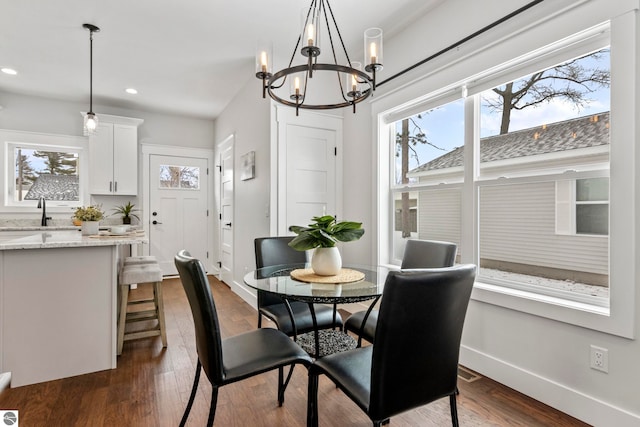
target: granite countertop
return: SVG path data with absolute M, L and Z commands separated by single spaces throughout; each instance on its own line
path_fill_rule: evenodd
M 7 231 L 49 231 L 72 230 L 80 230 L 80 227 L 71 225 L 65 226 L 45 226 L 47 227 L 39 226 L 23 226 L 14 225 L 10 226 L 0 226 L 0 232 Z
M 18 236 L 7 236 L 7 239 L 2 239 L 2 233 L 0 233 L 0 250 L 33 249 L 73 247 L 109 246 L 118 245 L 148 243 L 148 239 L 145 237 L 144 232 L 134 232 L 123 235 L 112 235 L 103 231 L 100 235 L 90 236 L 83 236 L 76 226 L 70 229 L 56 229 L 52 227 L 47 227 L 47 231 L 42 231 L 42 228 L 36 227 L 33 234 Z M 0 231 L 31 231 L 27 230 L 23 227 L 11 227 L 11 230 L 3 227 Z

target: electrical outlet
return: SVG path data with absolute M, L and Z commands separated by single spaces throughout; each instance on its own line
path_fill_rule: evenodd
M 599 370 L 603 372 L 608 373 L 608 349 L 592 345 L 591 344 L 590 351 L 590 366 L 592 369 Z

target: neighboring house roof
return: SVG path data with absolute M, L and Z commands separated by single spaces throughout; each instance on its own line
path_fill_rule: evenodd
M 480 162 L 488 162 L 543 154 L 597 146 L 609 144 L 609 111 L 598 114 L 591 115 L 517 131 L 502 135 L 486 137 L 480 140 Z M 448 153 L 441 156 L 410 171 L 409 174 L 414 175 L 421 172 L 463 166 L 463 147 L 458 147 Z
M 43 196 L 46 200 L 65 201 L 70 201 L 79 200 L 79 180 L 77 175 L 62 175 L 40 174 L 25 196 L 24 200 L 36 200 Z

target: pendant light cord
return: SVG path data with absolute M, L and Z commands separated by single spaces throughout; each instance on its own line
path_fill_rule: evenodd
M 92 105 L 92 67 L 93 47 L 93 30 L 90 30 L 90 107 L 89 112 L 93 114 Z

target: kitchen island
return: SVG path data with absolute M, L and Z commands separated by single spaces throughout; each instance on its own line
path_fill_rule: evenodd
M 116 367 L 117 282 L 118 266 L 132 245 L 148 243 L 144 235 L 132 233 L 120 236 L 103 235 L 95 236 L 82 236 L 79 230 L 32 230 L 28 231 L 0 231 L 0 372 L 12 372 L 12 387 L 58 379 Z

